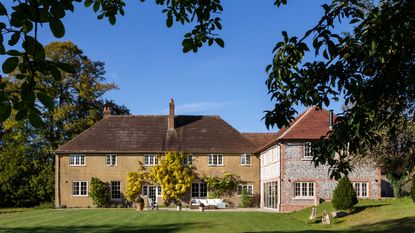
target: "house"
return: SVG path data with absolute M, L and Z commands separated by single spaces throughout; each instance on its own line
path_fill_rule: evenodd
M 137 170 L 140 161 L 147 169 L 156 164 L 158 157 L 169 151 L 178 151 L 186 154 L 185 164 L 193 164 L 197 177 L 185 197 L 189 202 L 191 198 L 207 198 L 209 190 L 201 178 L 205 176 L 222 176 L 225 171 L 238 176 L 244 183 L 240 185 L 233 196 L 225 198 L 226 202 L 234 206 L 239 206 L 241 190 L 247 190 L 248 194 L 260 201 L 261 207 L 274 209 L 278 211 L 290 211 L 312 205 L 320 198 L 329 200 L 336 182 L 329 179 L 326 167 L 314 168 L 307 153 L 308 143 L 325 135 L 328 129 L 328 111 L 311 108 L 299 116 L 291 126 L 276 133 L 241 133 L 218 116 L 197 116 L 175 115 L 174 103 L 171 99 L 169 115 L 113 116 L 108 108 L 104 109 L 104 118 L 94 125 L 56 150 L 55 195 L 55 206 L 82 207 L 92 206 L 92 201 L 88 194 L 90 179 L 95 177 L 110 183 L 111 202 L 124 202 L 127 172 Z M 368 166 L 352 174 L 351 178 L 361 198 L 376 198 L 380 196 L 378 169 Z M 143 186 L 142 195 L 146 200 L 150 198 L 157 202 L 161 202 L 161 187 L 157 185 L 147 184 Z
M 311 149 L 311 142 L 317 140 L 325 136 L 330 129 L 334 117 L 332 111 L 321 110 L 317 110 L 315 106 L 304 111 L 291 123 L 290 127 L 282 128 L 277 134 L 274 141 L 258 151 L 260 156 L 261 164 L 260 180 L 261 186 L 261 207 L 273 209 L 284 212 L 297 210 L 317 204 L 322 200 L 330 200 L 332 197 L 332 193 L 338 182 L 329 178 L 329 166 L 321 166 L 315 167 L 312 162 Z M 370 163 L 362 162 L 353 166 L 353 170 L 348 176 L 354 187 L 358 198 L 364 198 L 375 199 L 381 197 L 381 170 Z

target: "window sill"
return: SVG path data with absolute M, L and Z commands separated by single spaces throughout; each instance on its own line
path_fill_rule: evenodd
M 107 167 L 117 167 L 117 165 L 107 165 Z
M 312 158 L 308 158 L 302 157 L 301 160 L 304 161 L 311 161 L 314 159 Z
M 240 167 L 252 167 L 252 165 L 250 164 L 240 164 Z
M 224 165 L 208 165 L 208 167 L 224 167 Z
M 69 167 L 86 167 L 86 164 L 82 165 L 69 165 Z
M 88 197 L 88 195 L 72 195 L 72 197 Z
M 315 198 L 315 196 L 311 196 L 313 197 L 295 197 L 291 199 L 293 200 L 314 200 Z

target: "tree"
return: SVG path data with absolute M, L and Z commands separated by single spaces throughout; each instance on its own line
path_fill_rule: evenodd
M 132 172 L 128 172 L 127 179 L 126 192 L 126 196 L 129 201 L 134 201 L 140 194 L 142 190 L 142 186 L 148 179 L 148 173 L 140 161 L 139 163 L 139 167 L 137 171 Z
M 316 145 L 314 160 L 316 164 L 329 164 L 331 168 L 331 177 L 340 178 L 342 173 L 346 174 L 352 169 L 348 161 L 350 155 L 364 156 L 369 146 L 376 145 L 381 139 L 378 131 L 386 128 L 389 134 L 394 135 L 402 118 L 413 122 L 415 107 L 415 87 L 414 74 L 415 37 L 409 37 L 415 29 L 415 2 L 410 0 L 393 1 L 389 0 L 380 1 L 377 5 L 369 5 L 357 0 L 333 0 L 330 5 L 323 5 L 325 12 L 321 20 L 301 37 L 290 37 L 286 32 L 282 32 L 284 39 L 276 44 L 272 63 L 266 69 L 269 75 L 266 83 L 272 99 L 275 103 L 274 109 L 267 111 L 265 117 L 267 126 L 288 126 L 296 114 L 295 105 L 316 106 L 321 108 L 343 97 L 347 108 L 337 116 L 336 123 L 327 140 Z M 353 27 L 352 33 L 337 33 L 335 29 L 338 21 L 347 23 Z M 349 148 L 350 153 L 336 158 L 334 152 Z M 306 53 L 316 54 L 314 61 L 304 62 Z M 276 0 L 277 5 L 285 4 L 287 0 Z M 312 46 L 306 44 L 307 40 L 312 40 Z
M 379 132 L 382 139 L 379 143 L 371 147 L 366 153 L 369 157 L 374 159 L 377 164 L 382 168 L 393 187 L 395 197 L 401 197 L 402 186 L 410 179 L 414 172 L 415 166 L 415 152 L 413 149 L 415 142 L 415 124 L 412 122 L 407 122 L 405 121 L 398 126 L 400 127 L 395 131 L 395 134 L 389 134 L 390 130 L 386 129 Z
M 23 108 L 11 111 L 11 117 L 0 125 L 0 159 L 2 168 L 0 172 L 0 195 L 4 201 L 0 206 L 33 206 L 43 202 L 52 202 L 54 195 L 54 156 L 53 151 L 60 145 L 66 142 L 95 123 L 102 118 L 103 106 L 110 105 L 117 114 L 129 114 L 129 110 L 123 106 L 119 106 L 112 101 L 103 99 L 103 95 L 108 91 L 116 88 L 115 84 L 105 82 L 105 71 L 103 62 L 92 61 L 75 45 L 71 42 L 54 42 L 46 46 L 46 56 L 48 60 L 64 62 L 72 64 L 76 71 L 72 74 L 66 73 L 61 76 L 60 80 L 55 80 L 49 75 L 37 74 L 36 79 L 43 93 L 53 97 L 53 101 L 47 103 L 49 107 L 41 106 L 42 110 L 41 119 L 25 119 L 28 114 L 30 118 L 34 117 L 31 112 Z M 24 81 L 12 75 L 2 81 L 6 84 L 5 90 L 9 91 L 20 87 Z M 37 128 L 32 125 L 43 121 L 43 123 Z M 13 94 L 13 98 L 20 99 L 19 94 Z
M 340 179 L 334 191 L 333 192 L 333 198 L 332 202 L 333 206 L 336 210 L 348 210 L 352 209 L 354 205 L 358 204 L 358 200 L 356 194 L 356 193 L 350 181 L 347 176 Z
M 107 18 L 111 24 L 115 24 L 117 14 L 124 15 L 124 9 L 127 1 L 119 0 L 115 1 L 109 0 L 31 0 L 27 1 L 15 1 L 7 8 L 4 3 L 0 3 L 0 54 L 7 56 L 2 65 L 3 74 L 11 74 L 21 80 L 17 88 L 11 91 L 6 91 L 4 83 L 0 81 L 0 122 L 5 121 L 10 115 L 12 109 L 19 111 L 25 111 L 29 114 L 21 114 L 21 119 L 28 118 L 33 127 L 40 127 L 41 123 L 40 119 L 41 111 L 39 103 L 50 108 L 53 99 L 39 87 L 36 77 L 39 74 L 52 76 L 54 80 L 59 81 L 64 74 L 77 72 L 72 64 L 63 61 L 49 60 L 46 56 L 47 49 L 38 41 L 38 31 L 41 25 L 48 26 L 53 35 L 57 38 L 62 38 L 65 33 L 65 27 L 62 20 L 68 12 L 75 12 L 75 3 L 83 3 L 85 7 L 92 8 L 94 12 L 98 14 L 97 19 Z M 175 0 L 171 1 L 157 0 L 156 4 L 164 7 L 163 12 L 166 16 L 166 27 L 171 27 L 175 21 L 182 24 L 195 23 L 194 29 L 184 35 L 183 46 L 183 52 L 196 51 L 206 43 L 210 46 L 215 43 L 224 48 L 224 43 L 222 39 L 218 38 L 214 32 L 222 28 L 219 17 L 214 17 L 223 10 L 219 0 L 209 0 L 205 1 L 193 0 L 185 1 Z M 20 98 L 12 98 L 17 94 Z M 7 46 L 4 41 L 8 41 Z
M 26 128 L 24 122 L 19 122 L 14 128 L 10 130 L 0 138 L 0 207 L 29 207 L 37 205 L 43 202 L 52 202 L 54 188 L 53 165 L 51 161 L 40 153 L 42 148 L 37 143 L 29 144 L 34 140 L 30 136 L 30 130 Z
M 148 175 L 149 179 L 155 183 L 160 184 L 162 188 L 162 196 L 166 205 L 173 203 L 177 203 L 188 190 L 191 186 L 194 179 L 194 176 L 190 167 L 182 164 L 185 155 L 181 153 L 175 152 L 166 152 L 164 156 L 158 160 L 159 162 L 157 165 L 153 166 L 151 170 Z

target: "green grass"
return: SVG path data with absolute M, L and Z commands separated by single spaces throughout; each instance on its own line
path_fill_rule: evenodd
M 336 219 L 334 224 L 330 225 L 314 224 L 306 224 L 307 220 L 311 212 L 311 208 L 301 211 L 287 214 L 279 213 L 251 212 L 199 212 L 151 211 L 137 212 L 132 209 L 26 209 L 20 212 L 12 211 L 0 211 L 0 232 L 10 233 L 15 232 L 31 233 L 50 232 L 69 232 L 73 233 L 90 232 L 105 232 L 137 233 L 146 232 L 150 233 L 161 232 L 213 232 L 217 233 L 224 232 L 302 232 L 354 232 L 415 232 L 415 204 L 409 199 L 389 200 L 374 201 L 370 200 L 362 201 L 358 204 L 354 213 L 343 218 Z M 318 207 L 318 216 L 325 209 L 332 211 L 331 203 L 324 203 Z

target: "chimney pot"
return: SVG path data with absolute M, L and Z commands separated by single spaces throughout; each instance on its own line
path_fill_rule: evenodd
M 174 117 L 175 119 L 175 110 L 174 101 L 172 97 L 171 100 L 169 104 L 169 115 L 168 126 L 168 130 L 172 130 L 171 131 L 175 130 Z
M 111 114 L 111 108 L 108 106 L 104 106 L 103 113 L 103 118 L 109 117 Z

